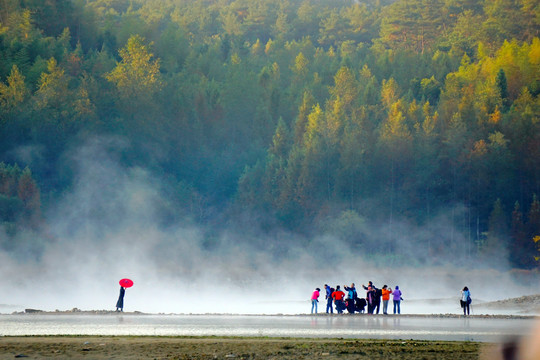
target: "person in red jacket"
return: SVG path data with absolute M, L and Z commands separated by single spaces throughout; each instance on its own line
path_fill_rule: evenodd
M 388 304 L 390 297 L 391 292 L 392 294 L 392 289 L 388 288 L 387 284 L 386 286 L 385 284 L 381 290 L 382 291 L 383 309 L 383 314 L 387 315 L 387 312 Z
M 332 298 L 334 299 L 334 303 L 336 307 L 337 312 L 341 314 L 343 311 L 345 307 L 343 303 L 343 300 L 345 296 L 344 292 L 340 290 L 340 286 L 338 284 L 335 291 L 332 294 Z

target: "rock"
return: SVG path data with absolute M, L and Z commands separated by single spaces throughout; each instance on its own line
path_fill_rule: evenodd
M 44 312 L 43 310 L 33 309 L 25 309 L 25 313 L 40 313 Z

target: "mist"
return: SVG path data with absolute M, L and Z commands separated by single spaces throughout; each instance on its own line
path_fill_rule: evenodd
M 229 223 L 212 226 L 212 243 L 208 243 L 208 228 L 187 218 L 176 221 L 163 221 L 163 209 L 171 201 L 166 186 L 152 175 L 151 171 L 142 167 L 121 165 L 121 151 L 129 145 L 119 138 L 98 138 L 81 146 L 64 159 L 74 176 L 73 185 L 47 210 L 45 235 L 48 239 L 38 256 L 14 256 L 6 251 L 0 252 L 0 291 L 2 295 L 0 312 L 19 311 L 29 308 L 51 311 L 77 308 L 84 310 L 113 310 L 119 291 L 118 280 L 125 277 L 132 279 L 136 285 L 126 291 L 125 310 L 155 313 L 171 313 L 296 314 L 310 312 L 310 294 L 316 287 L 356 284 L 360 296 L 364 293 L 360 286 L 371 280 L 377 285 L 400 286 L 405 300 L 402 306 L 403 313 L 459 313 L 459 291 L 464 285 L 470 288 L 474 298 L 489 301 L 537 293 L 540 282 L 537 275 L 518 281 L 504 264 L 495 269 L 489 264 L 467 263 L 451 264 L 442 260 L 428 267 L 421 266 L 422 260 L 433 255 L 426 246 L 435 234 L 440 234 L 437 241 L 447 241 L 450 233 L 458 251 L 466 254 L 470 249 L 460 246 L 464 240 L 453 234 L 445 214 L 436 215 L 428 227 L 419 228 L 397 220 L 390 231 L 384 224 L 361 223 L 362 237 L 373 240 L 390 237 L 389 232 L 400 235 L 395 249 L 411 259 L 410 265 L 393 265 L 383 259 L 371 259 L 361 251 L 354 251 L 336 235 L 328 231 L 306 239 L 285 230 L 277 230 L 270 233 Z M 427 307 L 422 299 L 443 299 L 456 301 L 439 303 L 436 307 Z M 425 238 L 426 248 L 413 247 L 411 239 Z M 319 312 L 324 311 L 324 294 L 319 303 Z M 16 240 L 30 242 L 30 238 Z

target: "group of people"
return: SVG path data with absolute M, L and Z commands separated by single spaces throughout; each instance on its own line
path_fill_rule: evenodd
M 343 286 L 343 292 L 338 284 L 335 289 L 326 284 L 324 285 L 326 293 L 325 297 L 326 301 L 326 313 L 333 313 L 333 305 L 335 306 L 337 313 L 343 313 L 345 309 L 352 314 L 356 312 L 360 313 L 364 313 L 367 305 L 367 313 L 372 314 L 379 314 L 381 301 L 383 305 L 383 314 L 388 314 L 388 305 L 391 295 L 393 298 L 393 314 L 400 314 L 400 304 L 403 299 L 401 290 L 396 285 L 394 290 L 385 285 L 379 290 L 370 280 L 368 286 L 362 285 L 362 287 L 366 292 L 366 297 L 359 298 L 354 283 L 349 286 Z M 463 310 L 464 317 L 470 315 L 470 306 L 472 302 L 471 293 L 466 285 L 461 291 L 460 304 Z M 312 304 L 311 311 L 312 314 L 318 312 L 318 300 L 320 296 L 320 288 L 316 288 L 312 294 L 311 300 Z
M 381 301 L 383 305 L 383 314 L 388 314 L 388 305 L 391 295 L 393 300 L 393 314 L 400 314 L 400 304 L 403 299 L 401 290 L 396 285 L 394 290 L 386 285 L 379 289 L 374 285 L 372 281 L 368 281 L 368 286 L 362 285 L 362 287 L 366 292 L 366 297 L 359 297 L 354 282 L 349 286 L 343 286 L 344 292 L 338 284 L 334 289 L 325 283 L 324 287 L 326 293 L 325 297 L 326 301 L 326 313 L 333 313 L 334 307 L 339 314 L 343 313 L 345 309 L 352 314 L 356 312 L 361 313 L 365 313 L 367 308 L 367 313 L 372 314 L 379 314 Z M 312 294 L 311 300 L 312 304 L 311 313 L 318 313 L 318 299 L 320 296 L 320 289 L 316 288 Z

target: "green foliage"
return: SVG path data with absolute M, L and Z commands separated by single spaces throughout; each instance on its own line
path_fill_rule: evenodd
M 511 263 L 517 266 L 530 266 L 531 240 L 536 222 L 534 200 L 512 215 L 512 229 L 505 235 L 495 228 L 493 204 L 497 204 L 497 218 L 508 220 L 516 200 L 531 199 L 540 186 L 540 55 L 538 2 L 527 0 L 473 1 L 469 0 L 335 1 L 324 0 L 304 1 L 194 1 L 103 1 L 2 1 L 0 17 L 0 161 L 11 159 L 21 144 L 43 149 L 40 161 L 29 161 L 33 172 L 17 175 L 21 193 L 5 182 L 0 203 L 0 221 L 25 221 L 27 225 L 39 223 L 40 187 L 54 194 L 67 190 L 72 179 L 60 161 L 78 144 L 101 134 L 125 137 L 133 146 L 125 151 L 121 161 L 150 168 L 158 178 L 172 179 L 178 198 L 168 203 L 166 213 L 207 222 L 208 208 L 224 208 L 232 219 L 241 211 L 257 210 L 270 218 L 266 224 L 278 223 L 295 231 L 304 231 L 337 213 L 335 224 L 343 224 L 346 234 L 358 234 L 371 220 L 393 225 L 399 221 L 430 227 L 435 216 L 446 213 L 453 233 L 437 250 L 454 254 L 460 237 L 468 249 L 475 242 L 494 248 L 494 235 L 509 248 Z M 356 235 L 342 235 L 344 239 L 360 238 Z M 394 250 L 400 240 L 393 235 Z M 368 246 L 376 253 L 383 247 Z
M 540 255 L 540 235 L 534 237 L 533 240 L 537 247 L 537 254 L 539 254 Z M 535 261 L 536 261 L 540 263 L 540 256 L 535 256 L 534 257 Z
M 138 102 L 150 98 L 156 94 L 161 88 L 160 70 L 159 60 L 152 60 L 153 55 L 149 50 L 142 37 L 136 35 L 129 38 L 125 47 L 119 50 L 119 54 L 122 59 L 117 65 L 106 77 L 108 80 L 116 85 L 120 98 L 129 102 Z
M 21 170 L 17 164 L 13 165 L 6 165 L 3 161 L 0 165 L 0 223 L 7 225 L 12 224 L 14 226 L 19 223 L 24 224 L 32 228 L 37 228 L 41 223 L 41 209 L 40 192 L 29 168 Z
M 20 72 L 17 65 L 13 65 L 11 72 L 7 79 L 7 84 L 0 83 L 0 107 L 6 111 L 12 110 L 24 102 L 28 95 L 28 91 L 26 87 L 24 76 Z
M 17 220 L 17 216 L 21 213 L 23 207 L 22 202 L 19 198 L 15 197 L 10 197 L 0 193 L 0 219 L 7 223 L 13 223 Z
M 501 200 L 497 199 L 495 202 L 488 221 L 488 232 L 486 241 L 482 250 L 486 253 L 490 254 L 491 258 L 505 259 L 506 251 L 506 245 L 505 240 L 508 236 L 507 222 L 504 210 L 503 211 Z

